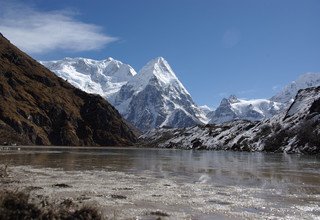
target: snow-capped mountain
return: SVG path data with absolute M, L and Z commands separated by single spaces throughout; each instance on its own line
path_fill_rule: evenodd
M 312 87 L 320 86 L 320 73 L 305 73 L 299 77 L 299 78 L 283 88 L 284 89 L 268 100 L 269 99 L 258 99 L 246 100 L 238 99 L 234 96 L 230 96 L 228 99 L 224 98 L 216 110 L 211 112 L 207 113 L 207 117 L 212 120 L 208 123 L 213 123 L 217 124 L 239 119 L 254 121 L 259 121 L 270 117 L 281 112 L 286 111 L 290 104 L 293 102 L 296 95 L 299 90 Z
M 246 100 L 231 96 L 228 99 L 224 98 L 216 110 L 212 110 L 206 106 L 198 107 L 193 101 L 189 93 L 178 79 L 166 60 L 161 57 L 152 60 L 137 73 L 131 66 L 110 58 L 100 61 L 83 58 L 66 58 L 62 60 L 54 61 L 42 61 L 41 63 L 61 77 L 80 89 L 89 93 L 93 93 L 98 94 L 105 98 L 116 107 L 119 112 L 129 121 L 137 127 L 144 131 L 153 128 L 165 126 L 176 127 L 181 127 L 204 123 L 213 123 L 217 124 L 240 119 L 254 121 L 258 121 L 269 118 L 278 113 L 286 110 L 292 102 L 299 89 L 302 89 L 320 85 L 320 73 L 307 73 L 291 83 L 280 92 L 269 100 L 267 99 L 260 99 Z
M 264 119 L 269 118 L 281 111 L 283 107 L 282 103 L 275 102 L 265 99 L 258 99 L 248 100 L 238 99 L 235 95 L 231 95 L 228 99 L 224 98 L 221 102 L 217 109 L 213 112 L 206 114 L 211 119 L 209 123 L 218 124 L 230 121 L 242 119 L 241 120 L 259 121 Z
M 319 136 L 320 132 L 320 87 L 314 87 L 301 90 L 297 93 L 294 101 L 288 110 L 260 122 L 242 121 L 244 120 L 232 121 L 217 125 L 195 126 L 181 129 L 177 128 L 164 128 L 152 130 L 140 136 L 140 144 L 151 147 L 170 148 L 197 149 L 231 150 L 246 151 L 257 151 L 280 152 L 316 154 L 320 154 L 320 140 Z
M 201 109 L 205 114 L 207 114 L 213 111 L 213 109 L 206 105 L 203 105 L 198 107 Z
M 123 85 L 136 74 L 135 70 L 129 65 L 123 63 L 112 58 L 108 58 L 104 60 L 99 61 L 90 59 L 82 58 L 66 58 L 62 60 L 52 61 L 40 61 L 41 65 L 42 64 L 55 73 L 60 77 L 66 80 L 73 85 L 78 88 L 86 92 L 91 93 L 98 94 L 107 99 L 115 93 L 118 92 Z
M 137 74 L 131 66 L 110 58 L 99 61 L 83 58 L 66 58 L 62 60 L 54 61 L 41 61 L 42 64 L 55 73 L 75 86 L 89 93 L 93 93 L 101 95 L 117 108 L 118 111 L 129 121 L 142 130 L 164 126 L 181 127 L 204 123 L 208 121 L 204 113 L 193 101 L 189 93 L 178 79 L 168 63 L 164 58 L 160 57 L 152 60 Z
M 272 101 L 279 102 L 283 103 L 287 105 L 291 104 L 293 101 L 295 96 L 300 89 L 303 89 L 313 87 L 320 86 L 320 73 L 306 73 L 302 75 L 298 78 L 298 79 L 292 82 L 288 85 L 284 87 L 282 91 L 281 91 L 270 99 Z
M 159 57 L 147 63 L 147 65 L 143 67 L 139 73 L 129 80 L 111 100 L 114 105 L 125 118 L 143 131 L 153 128 L 166 126 L 179 127 L 184 127 L 207 122 L 205 115 L 196 105 L 193 101 L 189 93 L 178 79 L 166 60 L 161 57 Z

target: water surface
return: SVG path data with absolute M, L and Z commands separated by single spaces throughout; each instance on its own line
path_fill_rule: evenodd
M 102 206 L 108 213 L 116 211 L 119 218 L 138 217 L 142 219 L 153 219 L 147 214 L 154 210 L 160 210 L 171 215 L 167 218 L 196 219 L 267 219 L 320 219 L 320 158 L 315 156 L 257 153 L 248 153 L 225 151 L 195 151 L 160 149 L 112 148 L 52 148 L 24 147 L 19 150 L 0 151 L 0 164 L 8 164 L 14 174 L 20 175 L 26 185 L 37 185 L 43 188 L 41 193 L 59 197 L 65 196 L 74 197 L 78 194 L 84 194 L 88 196 L 88 200 Z M 71 185 L 72 189 L 52 189 L 52 183 L 63 182 Z M 111 196 L 115 194 L 125 196 L 125 199 L 118 199 Z

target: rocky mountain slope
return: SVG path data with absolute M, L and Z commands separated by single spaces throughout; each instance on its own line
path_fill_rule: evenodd
M 145 144 L 152 146 L 170 148 L 199 149 L 231 150 L 248 151 L 257 151 L 280 152 L 313 154 L 320 153 L 320 87 L 314 87 L 301 90 L 297 94 L 294 101 L 288 110 L 269 119 L 264 120 L 260 122 L 253 122 L 240 120 L 236 121 L 228 122 L 218 125 L 195 126 L 181 129 L 167 129 L 163 128 L 158 130 L 153 130 L 145 134 L 140 137 L 141 144 Z
M 284 105 L 281 103 L 275 102 L 265 99 L 259 99 L 247 100 L 239 99 L 233 95 L 228 98 L 229 99 L 224 98 L 216 110 L 206 115 L 211 119 L 209 123 L 214 124 L 219 124 L 230 121 L 239 120 L 260 121 L 264 119 L 269 118 L 277 114 L 282 110 Z
M 27 145 L 77 145 L 98 146 L 100 145 L 125 146 L 133 144 L 136 140 L 136 136 L 114 107 L 98 95 L 90 95 L 74 87 L 60 78 L 14 46 L 6 39 L 1 34 L 0 42 L 0 144 L 10 144 L 14 143 Z
M 166 60 L 160 57 L 150 61 L 142 70 L 125 84 L 115 96 L 112 102 L 114 105 L 125 118 L 144 131 L 157 127 L 169 126 L 176 127 L 184 127 L 203 123 L 205 119 L 204 113 L 199 109 L 193 101 L 189 93 L 178 79 Z

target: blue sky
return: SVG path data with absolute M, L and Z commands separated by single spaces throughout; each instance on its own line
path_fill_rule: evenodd
M 166 58 L 197 104 L 202 105 L 217 106 L 222 98 L 234 94 L 242 98 L 269 98 L 283 86 L 292 81 L 304 72 L 320 72 L 320 0 L 314 0 L 157 0 L 57 0 L 53 1 L 41 0 L 8 1 L 0 0 L 0 31 L 6 36 L 36 59 L 42 60 L 61 59 L 66 56 L 99 59 L 111 57 L 132 65 L 137 71 L 152 58 L 162 56 Z

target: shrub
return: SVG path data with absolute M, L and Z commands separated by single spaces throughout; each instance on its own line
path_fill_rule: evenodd
M 28 203 L 29 197 L 30 196 L 26 194 L 21 192 L 11 192 L 5 191 L 0 193 L 0 219 L 38 219 L 41 215 L 42 214 L 40 209 L 38 208 L 33 204 Z
M 96 208 L 89 207 L 85 207 L 79 208 L 75 210 L 69 209 L 71 204 L 73 203 L 67 202 L 65 206 L 62 202 L 59 207 L 54 205 L 43 207 L 39 207 L 36 205 L 29 202 L 29 194 L 22 192 L 4 191 L 0 191 L 0 220 L 13 219 L 32 219 L 53 220 L 57 219 L 64 220 L 98 220 L 102 219 L 102 218 L 99 212 Z

